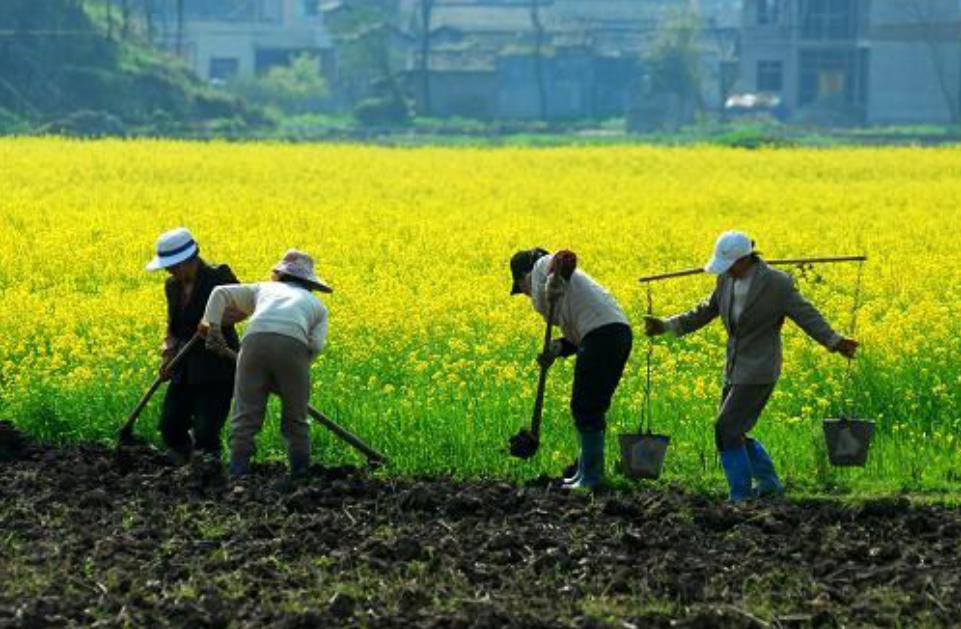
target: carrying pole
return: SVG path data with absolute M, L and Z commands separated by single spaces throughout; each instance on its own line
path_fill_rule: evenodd
M 817 264 L 856 262 L 862 263 L 868 260 L 866 255 L 854 255 L 850 256 L 840 256 L 786 259 L 764 260 L 768 265 L 777 266 L 801 266 Z M 683 270 L 641 277 L 639 281 L 645 283 L 689 276 L 697 275 L 705 273 L 704 268 L 691 268 Z

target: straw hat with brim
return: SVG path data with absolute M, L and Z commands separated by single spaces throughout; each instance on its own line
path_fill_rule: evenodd
M 156 249 L 156 255 L 146 266 L 146 271 L 154 271 L 169 268 L 195 257 L 199 252 L 199 248 L 188 228 L 177 228 L 161 235 L 158 239 Z
M 315 274 L 314 267 L 314 262 L 311 256 L 303 252 L 293 249 L 286 252 L 282 260 L 272 268 L 273 271 L 302 281 L 319 291 L 325 293 L 332 293 L 334 290 Z

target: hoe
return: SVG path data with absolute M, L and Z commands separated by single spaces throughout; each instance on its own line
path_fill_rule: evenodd
M 332 432 L 339 438 L 363 454 L 366 458 L 369 466 L 374 467 L 382 465 L 387 462 L 387 457 L 381 453 L 375 450 L 358 437 L 329 418 L 312 406 L 308 406 L 308 412 L 314 420 Z M 164 380 L 159 375 L 142 397 L 128 417 L 118 435 L 118 443 L 122 446 L 144 445 L 145 441 L 132 432 L 137 419 L 148 402 Z M 170 371 L 176 368 L 193 348 L 204 339 L 196 333 L 176 355 L 168 366 Z M 223 352 L 224 356 L 236 362 L 237 353 L 228 349 Z

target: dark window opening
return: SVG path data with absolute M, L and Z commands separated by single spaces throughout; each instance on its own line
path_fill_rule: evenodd
M 821 40 L 840 40 L 854 38 L 857 21 L 855 16 L 856 6 L 856 0 L 801 0 L 801 21 L 802 34 L 806 39 Z
M 209 74 L 210 80 L 218 80 L 227 81 L 236 77 L 239 69 L 239 61 L 237 58 L 215 57 L 210 59 Z
M 780 0 L 757 0 L 757 25 L 767 25 L 778 24 L 780 20 Z
M 780 61 L 759 61 L 757 67 L 757 91 L 764 92 L 780 93 L 783 88 L 783 63 Z
M 799 101 L 801 105 L 819 104 L 832 105 L 864 105 L 866 96 L 866 52 L 842 50 L 808 50 L 801 53 L 800 64 L 800 86 Z

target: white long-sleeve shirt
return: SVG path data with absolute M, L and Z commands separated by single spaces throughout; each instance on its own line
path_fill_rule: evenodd
M 575 345 L 579 346 L 587 335 L 594 330 L 609 324 L 618 323 L 629 325 L 628 319 L 616 300 L 607 290 L 586 273 L 577 269 L 566 283 L 564 295 L 555 307 L 554 323 L 560 326 L 567 340 Z M 534 309 L 546 319 L 548 315 L 548 302 L 546 292 L 546 284 L 553 255 L 542 256 L 535 264 L 531 276 L 531 298 Z
M 328 312 L 323 303 L 311 291 L 290 283 L 270 281 L 261 283 L 226 285 L 218 286 L 212 291 L 205 310 L 205 320 L 212 324 L 220 325 L 228 307 L 250 317 L 244 336 L 260 333 L 277 333 L 302 341 L 307 346 L 312 360 L 318 356 L 326 344 L 328 329 Z

